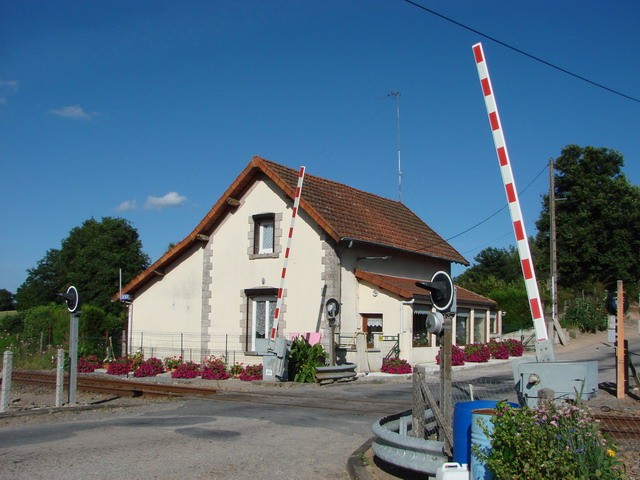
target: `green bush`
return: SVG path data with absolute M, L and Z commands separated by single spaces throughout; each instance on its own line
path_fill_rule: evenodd
M 66 341 L 68 337 L 69 327 L 69 313 L 66 306 L 53 304 L 34 307 L 29 309 L 24 312 L 24 325 L 23 338 L 27 339 L 33 343 L 39 343 L 41 339 L 43 345 L 62 346 Z
M 317 366 L 323 366 L 326 357 L 326 353 L 322 345 L 319 343 L 312 346 L 304 337 L 298 337 L 292 342 L 290 357 L 290 374 L 295 382 L 304 383 L 314 383 L 316 379 Z
M 577 327 L 583 332 L 595 333 L 607 329 L 607 315 L 604 309 L 604 302 L 591 299 L 576 298 L 566 311 L 562 319 L 562 324 L 567 327 Z

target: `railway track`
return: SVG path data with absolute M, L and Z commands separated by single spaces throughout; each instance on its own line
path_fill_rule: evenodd
M 183 383 L 154 383 L 127 379 L 79 374 L 77 380 L 78 390 L 124 397 L 172 397 L 197 398 L 214 402 L 233 402 L 266 405 L 277 407 L 297 407 L 348 412 L 355 414 L 379 414 L 383 416 L 403 411 L 411 407 L 410 402 L 402 401 L 355 398 L 343 395 L 333 395 L 328 392 L 309 391 L 300 393 L 286 388 L 272 388 L 266 387 L 262 390 L 234 390 L 196 386 Z M 609 434 L 616 440 L 640 440 L 640 417 L 629 415 L 619 415 L 599 414 L 594 417 L 600 420 L 604 431 Z M 56 383 L 55 374 L 47 372 L 23 371 L 13 371 L 12 381 L 18 384 L 48 387 L 55 391 Z M 65 386 L 68 385 L 68 377 L 65 377 Z
M 259 390 L 238 390 L 202 387 L 179 383 L 155 383 L 118 378 L 84 375 L 80 374 L 77 378 L 77 390 L 126 397 L 174 397 L 195 398 L 215 402 L 231 402 L 267 405 L 278 407 L 298 407 L 347 412 L 355 414 L 375 414 L 386 415 L 407 409 L 408 403 L 404 401 L 366 399 L 333 394 L 329 391 L 320 392 L 316 389 L 300 393 L 287 388 L 266 388 Z M 12 381 L 17 384 L 47 387 L 56 390 L 56 378 L 54 374 L 46 372 L 14 371 L 12 375 Z M 68 377 L 65 375 L 65 388 L 68 384 Z

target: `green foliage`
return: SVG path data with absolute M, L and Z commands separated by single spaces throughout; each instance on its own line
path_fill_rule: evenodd
M 503 332 L 507 333 L 523 329 L 532 328 L 532 323 L 531 314 L 526 289 L 522 286 L 506 286 L 502 289 L 498 289 L 490 291 L 487 296 L 498 303 L 500 309 L 507 313 L 503 318 Z
M 624 280 L 628 294 L 636 295 L 640 276 L 640 260 L 637 254 L 640 249 L 640 188 L 629 183 L 622 171 L 623 157 L 619 152 L 606 148 L 582 147 L 570 145 L 563 149 L 561 155 L 555 160 L 555 197 L 562 200 L 556 203 L 556 231 L 558 258 L 558 280 L 560 287 L 571 289 L 576 293 L 583 289 L 589 289 L 598 284 L 613 286 L 618 279 Z M 547 195 L 543 202 L 543 209 L 536 225 L 539 231 L 535 242 L 542 252 L 542 259 L 548 263 L 549 253 L 549 200 Z
M 0 313 L 0 332 L 5 332 L 9 334 L 13 334 L 22 332 L 23 328 L 23 317 L 18 313 L 14 311 L 5 311 Z
M 55 300 L 55 293 L 65 291 L 68 286 L 72 284 L 78 289 L 82 302 L 100 307 L 107 313 L 118 314 L 121 309 L 119 304 L 111 301 L 119 286 L 119 269 L 122 268 L 123 282 L 128 282 L 149 265 L 149 258 L 143 251 L 137 232 L 126 219 L 106 217 L 99 222 L 94 219 L 86 220 L 81 226 L 73 228 L 67 237 L 62 241 L 60 249 L 50 249 L 34 269 L 28 270 L 28 278 L 19 288 L 16 295 L 19 309 L 23 310 L 35 306 L 46 304 Z
M 626 478 L 621 464 L 616 460 L 614 447 L 607 442 L 590 412 L 582 405 L 560 405 L 550 402 L 538 408 L 514 408 L 502 401 L 497 406 L 491 420 L 493 427 L 492 432 L 487 424 L 481 425 L 485 433 L 491 440 L 491 448 L 473 445 L 473 453 L 485 462 L 497 480 L 535 480 L 542 479 L 561 480 L 565 479 L 590 480 L 598 478 L 614 480 Z
M 43 345 L 61 346 L 67 341 L 69 329 L 69 313 L 65 305 L 53 304 L 34 307 L 24 312 L 24 326 L 23 337 L 29 341 L 35 343 L 42 339 Z
M 601 300 L 595 300 L 591 298 L 584 299 L 580 297 L 575 299 L 571 305 L 567 309 L 562 319 L 563 326 L 571 326 L 579 328 L 583 332 L 595 333 L 606 329 L 608 323 L 607 318 L 607 314 L 604 308 L 604 302 Z
M 15 310 L 15 295 L 7 290 L 5 289 L 0 289 L 0 311 L 10 311 Z
M 316 379 L 317 366 L 324 366 L 324 361 L 326 357 L 326 353 L 322 345 L 318 343 L 312 346 L 304 337 L 298 337 L 292 343 L 290 357 L 290 370 L 293 374 L 293 381 L 301 383 L 314 383 Z
M 466 270 L 465 272 L 456 278 L 456 283 L 462 286 L 482 295 L 487 295 L 491 290 L 500 289 L 509 284 L 521 282 L 522 278 L 517 250 L 512 246 L 500 249 L 491 247 L 482 250 L 474 259 L 475 265 Z

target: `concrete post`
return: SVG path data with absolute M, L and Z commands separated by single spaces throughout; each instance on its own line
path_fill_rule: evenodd
M 3 413 L 7 411 L 11 390 L 12 362 L 12 352 L 8 350 L 4 352 L 3 360 L 2 379 L 0 398 L 0 413 Z
M 63 396 L 64 374 L 64 349 L 57 349 L 57 362 L 56 373 L 57 371 L 56 380 L 56 392 L 55 407 L 61 407 L 63 402 Z

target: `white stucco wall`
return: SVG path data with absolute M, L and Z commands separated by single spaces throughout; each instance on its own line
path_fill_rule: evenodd
M 247 289 L 270 288 L 279 289 L 291 216 L 292 201 L 288 199 L 269 181 L 255 183 L 240 201 L 240 205 L 218 225 L 213 234 L 211 245 L 212 253 L 211 311 L 208 332 L 213 342 L 219 341 L 220 336 L 228 335 L 228 346 L 230 350 L 244 351 L 247 322 L 247 300 L 243 293 Z M 322 260 L 323 253 L 320 232 L 305 212 L 299 211 L 295 224 L 285 281 L 284 309 L 281 315 L 280 332 L 317 332 L 323 282 L 321 278 L 323 269 Z M 252 215 L 264 213 L 281 214 L 280 229 L 280 242 L 281 250 L 277 258 L 251 258 L 249 251 L 251 240 L 250 232 Z
M 146 356 L 154 356 L 161 357 L 178 355 L 186 348 L 191 349 L 195 361 L 200 357 L 198 339 L 200 330 L 202 306 L 202 246 L 195 246 L 165 270 L 164 275 L 158 277 L 136 293 L 132 308 L 131 352 L 135 352 L 143 346 Z M 158 350 L 162 344 L 168 350 Z

